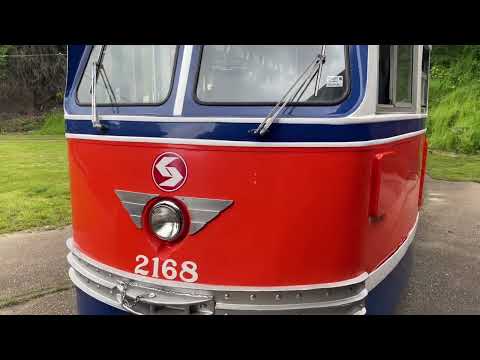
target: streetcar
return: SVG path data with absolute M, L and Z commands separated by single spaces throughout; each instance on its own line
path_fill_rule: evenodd
M 68 70 L 64 106 L 72 205 L 72 237 L 67 240 L 69 276 L 75 286 L 78 314 L 199 315 L 272 314 L 392 314 L 404 293 L 412 267 L 411 252 L 422 203 L 427 151 L 426 127 L 430 45 L 73 45 L 68 47 Z

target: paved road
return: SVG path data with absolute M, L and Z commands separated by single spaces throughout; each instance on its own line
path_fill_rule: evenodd
M 413 244 L 413 254 L 414 268 L 409 285 L 397 310 L 397 314 L 480 314 L 480 184 L 470 183 L 453 183 L 426 179 L 426 203 L 420 221 L 416 238 Z M 0 236 L 0 314 L 71 314 L 75 312 L 75 303 L 67 272 L 65 240 L 72 230 L 68 227 L 60 230 L 32 233 L 20 233 Z
M 480 184 L 467 182 L 461 182 L 457 183 L 427 179 L 426 186 L 426 200 L 413 246 L 413 256 L 414 266 L 408 289 L 398 309 L 398 314 L 480 314 Z
M 40 232 L 21 232 L 9 235 L 0 235 L 0 314 L 74 314 L 74 300 L 72 294 L 71 284 L 68 278 L 66 259 L 67 251 L 65 243 L 65 239 L 70 236 L 71 228 L 67 227 L 63 229 Z

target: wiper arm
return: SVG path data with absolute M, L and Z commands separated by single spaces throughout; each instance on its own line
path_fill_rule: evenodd
M 96 93 L 97 73 L 97 69 L 96 62 L 92 62 L 91 89 L 91 98 L 92 124 L 94 128 L 102 128 L 102 124 L 100 122 L 97 118 L 96 105 Z
M 96 108 L 96 87 L 98 80 L 98 75 L 100 74 L 106 90 L 112 104 L 117 104 L 116 98 L 114 92 L 103 65 L 103 62 L 107 45 L 102 45 L 98 59 L 92 63 L 92 83 L 91 87 L 92 103 L 92 123 L 95 128 L 104 128 L 104 125 L 101 124 L 97 117 Z
M 314 96 L 318 96 L 319 87 L 324 63 L 325 63 L 326 57 L 325 58 L 326 45 L 322 45 L 321 56 L 321 61 L 318 68 L 318 72 L 316 80 Z
M 264 135 L 288 103 L 292 102 L 300 91 L 304 88 L 305 84 L 309 85 L 316 73 L 320 74 L 325 60 L 325 45 L 322 45 L 323 47 L 320 53 L 316 55 L 314 59 L 284 94 L 278 103 L 275 105 L 267 116 L 258 127 L 254 130 L 254 134 L 259 135 Z M 299 82 L 300 84 L 296 92 L 287 99 L 287 98 L 295 88 Z M 318 83 L 320 81 L 318 77 L 317 79 Z

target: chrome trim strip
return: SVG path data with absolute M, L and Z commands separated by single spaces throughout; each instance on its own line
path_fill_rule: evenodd
M 220 212 L 224 210 L 234 202 L 231 200 L 216 199 L 198 198 L 193 197 L 175 196 L 177 198 L 185 203 L 189 209 L 193 210 L 202 211 Z
M 137 204 L 144 205 L 150 200 L 159 195 L 152 194 L 135 192 L 120 190 L 115 190 L 115 192 L 122 202 L 134 203 Z
M 190 215 L 191 221 L 189 232 L 190 235 L 193 235 L 199 231 L 211 221 L 217 217 L 221 212 L 225 210 L 233 204 L 233 200 L 212 199 L 188 197 L 180 196 L 176 196 L 176 198 L 184 202 L 188 209 Z
M 105 280 L 101 277 L 97 275 L 93 272 L 87 269 L 81 265 L 75 256 L 71 253 L 70 252 L 67 256 L 67 261 L 70 265 L 73 268 L 82 275 L 94 282 L 100 284 L 100 285 L 108 288 L 109 289 L 114 289 L 116 286 L 116 284 L 110 281 Z
M 402 259 L 413 241 L 415 237 L 419 219 L 419 213 L 417 213 L 416 221 L 414 225 L 407 236 L 406 240 L 400 246 L 387 260 L 373 271 L 369 275 L 368 279 L 366 281 L 366 288 L 370 291 L 377 286 L 380 282 L 384 280 L 389 273 L 395 268 Z
M 93 270 L 88 269 L 77 261 L 71 252 L 67 257 L 68 261 L 71 266 L 69 270 L 69 275 L 72 281 L 76 286 L 89 295 L 95 298 L 119 309 L 128 311 L 137 314 L 143 314 L 125 305 L 132 300 L 136 303 L 139 299 L 145 311 L 151 310 L 151 305 L 161 310 L 165 308 L 170 312 L 183 313 L 190 313 L 189 309 L 198 307 L 201 311 L 196 311 L 197 314 L 214 314 L 214 303 L 211 296 L 183 294 L 167 290 L 151 288 L 136 284 L 128 284 L 128 290 L 125 282 L 117 277 L 109 276 L 110 281 L 103 279 L 98 270 L 96 275 Z M 126 303 L 122 295 L 122 290 L 128 299 Z
M 340 125 L 369 123 L 384 122 L 403 120 L 419 119 L 426 118 L 426 114 L 406 113 L 397 113 L 395 114 L 377 114 L 356 116 L 352 114 L 346 117 L 314 118 L 304 118 L 298 117 L 281 118 L 276 120 L 277 123 L 290 124 L 317 124 Z M 141 122 L 180 122 L 184 123 L 193 122 L 197 122 L 236 123 L 250 123 L 255 124 L 260 123 L 265 119 L 258 117 L 199 117 L 177 116 L 163 116 L 141 115 L 102 115 L 98 114 L 97 117 L 100 120 Z M 64 113 L 65 120 L 87 120 L 91 121 L 91 115 L 83 115 Z
M 80 259 L 89 264 L 103 271 L 135 281 L 141 282 L 153 285 L 170 287 L 211 291 L 233 292 L 238 291 L 272 292 L 279 291 L 301 291 L 327 289 L 357 285 L 362 283 L 368 278 L 368 273 L 365 272 L 354 278 L 349 279 L 337 282 L 329 283 L 302 285 L 280 286 L 267 286 L 263 287 L 245 286 L 228 286 L 218 285 L 196 284 L 159 279 L 147 277 L 117 269 L 105 264 L 100 263 L 81 252 L 76 248 L 72 237 L 70 237 L 66 243 L 69 250 Z
M 120 200 L 123 206 L 138 229 L 142 228 L 141 214 L 142 214 L 144 208 L 148 201 L 158 196 L 158 195 L 142 193 L 134 192 L 119 190 L 114 190 L 115 193 Z
M 93 135 L 85 134 L 79 134 L 65 133 L 66 139 L 95 140 L 101 141 L 124 142 L 153 143 L 167 144 L 188 145 L 228 146 L 239 147 L 265 147 L 306 148 L 314 147 L 329 148 L 362 147 L 385 144 L 417 136 L 425 133 L 426 129 L 421 130 L 392 137 L 380 139 L 364 141 L 344 142 L 267 142 L 245 141 L 217 140 L 195 139 L 173 138 L 136 137 L 130 136 Z
M 223 211 L 233 204 L 232 200 L 211 199 L 180 196 L 176 196 L 174 197 L 185 203 L 190 215 L 191 221 L 189 232 L 190 235 L 193 235 L 202 229 L 206 225 L 215 218 Z M 115 190 L 116 194 L 138 229 L 142 228 L 141 216 L 144 208 L 148 201 L 161 195 L 157 194 L 152 194 L 119 190 Z
M 310 303 L 291 304 L 285 305 L 262 305 L 240 304 L 218 304 L 216 308 L 226 310 L 251 311 L 283 311 L 290 310 L 313 309 L 339 307 L 361 301 L 367 298 L 368 292 L 365 288 L 361 292 L 350 297 L 339 300 L 333 301 L 329 301 Z
M 353 314 L 361 312 L 364 307 L 364 301 L 368 293 L 365 287 L 364 281 L 356 284 L 324 289 L 313 289 L 302 291 L 295 290 L 281 291 L 236 291 L 226 291 L 191 289 L 177 287 L 148 285 L 144 282 L 136 281 L 102 270 L 79 258 L 72 252 L 66 257 L 71 266 L 69 274 L 74 284 L 89 295 L 112 306 L 137 314 L 194 314 L 257 313 L 280 313 Z
M 367 310 L 366 309 L 364 306 L 362 309 L 354 313 L 353 315 L 366 315 Z
M 97 262 L 76 249 L 72 238 L 67 239 L 67 245 L 70 250 L 67 259 L 70 265 L 69 275 L 75 285 L 89 295 L 109 305 L 135 313 L 178 313 L 210 314 L 257 313 L 321 313 L 362 315 L 366 313 L 364 302 L 369 292 L 385 278 L 398 264 L 405 254 L 412 242 L 418 225 L 419 213 L 416 221 L 403 244 L 380 266 L 370 274 L 364 273 L 353 279 L 334 283 L 310 285 L 270 287 L 224 286 L 185 283 L 144 277 L 117 269 Z M 119 283 L 132 283 L 126 294 L 139 308 L 126 307 L 119 293 Z M 153 295 L 151 297 L 141 297 L 145 294 Z
M 100 301 L 118 309 L 123 310 L 122 306 L 119 302 L 115 301 L 108 297 L 98 293 L 94 291 L 89 287 L 82 281 L 81 281 L 76 272 L 71 266 L 68 272 L 69 276 L 74 285 L 87 294 L 92 297 Z

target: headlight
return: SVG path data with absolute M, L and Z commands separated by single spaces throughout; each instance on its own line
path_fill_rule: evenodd
M 149 222 L 152 232 L 160 239 L 166 241 L 175 241 L 182 232 L 184 224 L 184 220 L 181 209 L 172 201 L 165 200 L 161 200 L 151 208 L 149 216 Z

